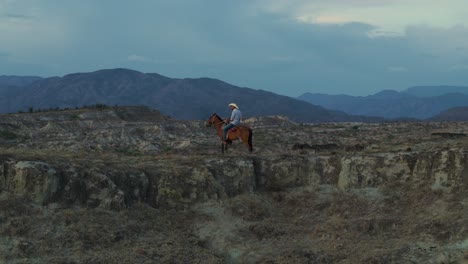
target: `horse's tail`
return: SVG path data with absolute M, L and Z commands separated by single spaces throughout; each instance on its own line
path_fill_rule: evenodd
M 249 133 L 248 142 L 249 148 L 249 152 L 252 152 L 253 151 L 252 138 L 253 132 L 251 128 L 249 128 Z

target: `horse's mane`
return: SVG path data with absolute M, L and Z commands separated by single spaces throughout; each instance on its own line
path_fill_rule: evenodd
M 224 120 L 218 115 L 216 114 L 218 113 L 213 113 L 212 116 L 214 116 L 220 120 Z

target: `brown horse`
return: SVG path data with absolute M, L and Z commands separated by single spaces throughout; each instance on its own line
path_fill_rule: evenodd
M 227 142 L 232 142 L 234 140 L 240 139 L 242 143 L 248 147 L 250 153 L 253 151 L 252 138 L 252 131 L 249 127 L 243 126 L 236 126 L 227 132 L 226 139 Z M 213 113 L 208 119 L 205 126 L 209 126 L 213 125 L 217 132 L 221 141 L 222 139 L 222 126 L 226 122 L 215 113 Z M 226 149 L 227 152 L 227 143 L 222 141 L 221 148 L 223 154 Z

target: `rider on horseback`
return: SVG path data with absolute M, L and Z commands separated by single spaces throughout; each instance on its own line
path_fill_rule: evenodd
M 230 120 L 229 118 L 224 126 L 223 124 L 222 131 L 223 131 L 222 135 L 223 139 L 222 137 L 223 142 L 226 142 L 226 135 L 229 130 L 234 127 L 239 125 L 242 117 L 242 115 L 238 107 L 235 103 L 231 103 L 228 105 L 231 109 L 231 115 Z

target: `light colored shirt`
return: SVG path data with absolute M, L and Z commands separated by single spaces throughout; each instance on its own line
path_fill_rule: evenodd
M 235 107 L 232 111 L 230 121 L 231 119 L 231 123 L 235 125 L 239 125 L 241 121 L 242 115 L 240 111 L 236 108 Z

